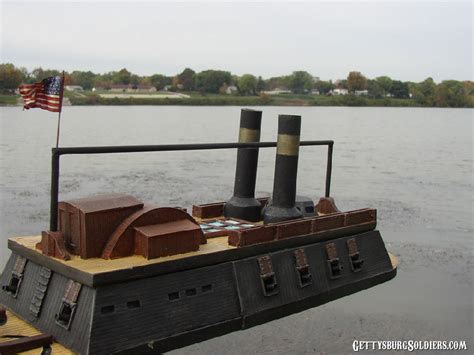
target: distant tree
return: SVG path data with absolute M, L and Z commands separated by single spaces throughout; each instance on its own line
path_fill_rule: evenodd
M 21 68 L 16 68 L 20 71 L 22 79 L 21 78 L 22 83 L 30 83 L 31 78 L 31 74 L 28 72 L 27 68 L 23 67 L 19 67 Z
M 417 103 L 426 106 L 434 106 L 436 99 L 435 94 L 436 96 L 436 85 L 431 77 L 429 77 L 422 82 L 413 84 L 412 83 L 411 88 L 413 95 L 413 97 Z
M 308 72 L 304 71 L 294 71 L 290 77 L 289 83 L 289 87 L 292 92 L 295 93 L 299 94 L 304 93 L 310 91 L 313 87 L 314 83 L 313 78 Z
M 375 98 L 381 98 L 385 96 L 385 91 L 380 83 L 376 80 L 370 80 L 370 78 L 367 82 L 367 85 L 368 95 Z
M 186 91 L 190 91 L 194 90 L 194 81 L 195 71 L 189 68 L 185 68 L 182 73 L 177 76 L 178 80 L 178 84 L 182 85 L 182 89 Z
M 21 71 L 17 69 L 14 65 L 10 63 L 0 64 L 0 92 L 8 92 L 13 91 L 18 88 L 18 87 L 22 81 L 22 75 Z
M 256 92 L 259 93 L 265 90 L 266 90 L 267 86 L 265 81 L 263 80 L 261 76 L 259 76 L 257 81 Z
M 140 83 L 140 78 L 139 76 L 135 74 L 131 74 L 130 77 L 129 84 L 135 85 L 139 85 Z
M 124 68 L 114 73 L 112 80 L 114 84 L 122 84 L 127 85 L 131 83 L 131 78 L 132 74 L 126 69 Z
M 202 92 L 215 93 L 219 93 L 219 89 L 225 84 L 231 84 L 231 76 L 230 72 L 217 70 L 207 70 L 199 73 L 195 75 L 195 83 L 196 89 Z
M 152 86 L 151 83 L 151 78 L 146 76 L 144 76 L 139 78 L 139 84 L 141 85 L 148 86 Z
M 256 94 L 257 90 L 257 84 L 258 82 L 256 77 L 250 74 L 244 74 L 243 76 L 239 78 L 238 83 L 239 92 L 245 95 L 252 95 Z
M 440 107 L 467 107 L 468 105 L 469 99 L 463 83 L 459 81 L 451 80 L 441 82 L 436 89 L 436 105 Z
M 319 81 L 315 83 L 315 87 L 319 92 L 319 93 L 323 95 L 328 94 L 331 90 L 335 88 L 335 85 L 331 82 L 333 81 L 327 81 L 319 80 Z
M 85 72 L 81 71 L 73 71 L 70 75 L 71 81 L 72 79 L 72 84 L 81 86 L 86 90 L 91 90 L 94 85 L 94 81 L 97 76 L 97 75 L 90 71 Z
M 31 75 L 34 82 L 35 81 L 36 82 L 44 79 L 48 77 L 61 75 L 61 72 L 57 70 L 46 69 L 44 70 L 40 67 L 33 69 L 33 70 Z
M 334 84 L 336 88 L 343 89 L 341 88 L 348 89 L 348 83 L 347 79 L 339 79 L 341 80 L 336 80 Z
M 375 79 L 376 82 L 380 87 L 383 91 L 383 96 L 385 96 L 390 93 L 391 93 L 392 86 L 392 82 L 393 82 L 391 78 L 387 76 L 380 76 Z
M 347 83 L 348 89 L 350 92 L 354 92 L 357 90 L 363 90 L 367 89 L 367 81 L 366 77 L 359 72 L 355 71 L 351 71 L 348 76 L 347 79 Z
M 290 82 L 291 76 L 282 76 L 278 77 L 273 77 L 269 79 L 266 81 L 267 85 L 267 89 L 271 90 L 280 89 L 288 89 L 290 85 Z
M 409 98 L 409 89 L 408 84 L 397 80 L 393 80 L 392 83 L 390 93 L 396 98 Z
M 161 90 L 164 89 L 165 86 L 170 85 L 171 85 L 172 81 L 173 80 L 169 77 L 165 76 L 161 74 L 155 74 L 150 77 L 150 79 L 151 85 L 155 87 L 157 90 Z

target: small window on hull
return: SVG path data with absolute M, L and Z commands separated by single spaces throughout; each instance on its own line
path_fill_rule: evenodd
M 180 295 L 179 297 L 179 292 L 172 292 L 174 293 L 169 293 L 168 296 L 169 300 L 171 301 L 179 299 Z
M 135 301 L 131 301 L 127 302 L 127 308 L 131 309 L 135 308 L 139 308 L 140 306 L 140 301 L 138 300 L 133 300 Z
M 106 306 L 103 306 L 101 309 L 101 314 L 109 314 L 114 312 L 115 310 L 114 305 L 110 305 Z
M 207 284 L 209 285 L 205 285 L 201 287 L 201 290 L 203 293 L 212 291 L 212 284 Z
M 188 296 L 193 296 L 197 294 L 197 292 L 196 288 L 191 288 L 193 289 L 186 289 L 185 293 L 187 297 Z

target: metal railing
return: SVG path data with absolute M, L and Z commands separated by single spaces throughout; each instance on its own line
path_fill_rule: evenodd
M 242 148 L 263 148 L 276 147 L 277 142 L 257 142 L 253 143 L 213 143 L 191 144 L 150 145 L 114 146 L 80 147 L 74 147 L 52 148 L 51 188 L 50 215 L 50 231 L 57 231 L 58 217 L 59 177 L 60 177 L 60 157 L 63 155 L 103 154 L 124 153 L 152 152 L 175 151 L 204 150 L 229 149 Z M 330 191 L 332 167 L 332 158 L 334 141 L 330 140 L 319 140 L 317 141 L 301 141 L 299 146 L 328 146 L 326 174 L 325 193 L 326 198 L 330 196 Z

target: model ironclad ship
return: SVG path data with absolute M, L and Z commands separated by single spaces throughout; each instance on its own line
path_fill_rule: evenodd
M 376 225 L 376 210 L 369 208 L 345 212 L 339 211 L 329 195 L 333 141 L 300 141 L 301 116 L 279 115 L 278 142 L 260 142 L 261 111 L 242 110 L 238 143 L 154 146 L 63 148 L 53 149 L 51 212 L 50 230 L 41 232 L 41 236 L 11 238 L 7 243 L 12 252 L 1 278 L 0 305 L 8 311 L 0 310 L 1 354 L 37 349 L 46 353 L 54 341 L 57 353 L 69 351 L 84 354 L 135 352 L 162 352 L 262 323 L 316 306 L 389 280 L 396 275 L 396 261 L 387 251 Z M 58 202 L 59 157 L 64 154 L 87 154 L 171 150 L 238 148 L 234 195 L 226 202 L 193 205 L 191 215 L 181 208 L 151 206 L 129 195 L 115 194 Z M 325 196 L 316 201 L 296 194 L 299 147 L 310 145 L 328 145 L 328 158 Z M 255 198 L 255 190 L 259 148 L 277 146 L 273 194 L 271 198 Z

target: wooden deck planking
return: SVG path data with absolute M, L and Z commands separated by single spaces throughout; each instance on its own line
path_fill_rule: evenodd
M 70 260 L 66 261 L 59 259 L 54 259 L 55 261 L 93 275 L 117 270 L 130 269 L 135 267 L 162 263 L 168 261 L 176 260 L 198 255 L 203 255 L 231 249 L 235 249 L 235 247 L 228 245 L 227 236 L 208 239 L 206 244 L 200 245 L 200 249 L 197 251 L 152 259 L 148 260 L 140 255 L 136 255 L 117 259 L 108 260 L 100 258 L 82 259 L 78 256 L 72 255 Z M 42 253 L 34 246 L 41 240 L 41 236 L 32 236 L 28 237 L 14 237 L 9 239 L 40 254 Z
M 35 328 L 19 318 L 11 312 L 7 310 L 7 314 L 8 320 L 6 324 L 0 327 L 0 343 L 17 339 L 15 338 L 3 338 L 3 336 L 8 335 L 13 335 L 32 336 L 41 334 L 41 332 Z M 53 343 L 52 348 L 52 353 L 55 355 L 69 355 L 75 353 L 58 343 Z M 42 351 L 38 348 L 29 351 L 23 352 L 20 354 L 37 355 Z

